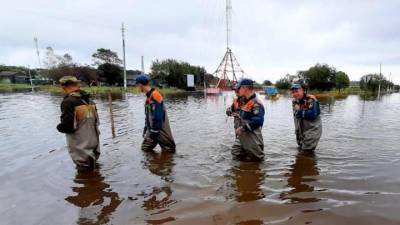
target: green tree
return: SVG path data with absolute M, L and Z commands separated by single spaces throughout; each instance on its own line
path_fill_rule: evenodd
M 117 53 L 112 51 L 110 49 L 98 48 L 95 53 L 92 54 L 92 60 L 94 61 L 94 65 L 99 65 L 107 63 L 109 64 L 120 65 L 122 64 L 122 60 L 120 59 L 119 58 Z
M 305 71 L 299 71 L 298 76 L 304 80 L 308 85 L 309 89 L 323 90 L 331 90 L 334 86 L 335 88 L 336 74 L 336 69 L 333 67 L 331 67 L 326 64 L 316 64 L 316 65 L 312 67 Z
M 336 78 L 335 85 L 336 89 L 338 89 L 340 93 L 340 91 L 345 88 L 348 88 L 350 84 L 350 82 L 349 78 L 347 74 L 341 71 L 340 71 L 336 73 Z
M 195 77 L 195 83 L 198 85 L 204 82 L 206 71 L 203 67 L 193 66 L 186 62 L 180 62 L 174 59 L 166 59 L 161 61 L 157 60 L 152 63 L 150 76 L 157 83 L 161 85 L 167 85 L 172 87 L 185 88 L 187 84 L 186 85 L 187 80 L 186 75 L 189 74 L 193 74 Z
M 98 75 L 101 80 L 109 84 L 110 85 L 114 85 L 119 84 L 123 82 L 123 78 L 122 71 L 121 67 L 117 65 L 109 63 L 105 63 L 98 66 Z
M 263 83 L 264 86 L 271 86 L 272 84 L 272 82 L 268 80 L 265 80 Z
M 374 92 L 378 91 L 379 85 L 380 80 L 381 78 L 379 74 L 368 74 L 361 77 L 360 82 L 360 86 L 361 90 L 365 90 Z
M 290 88 L 291 82 L 287 77 L 286 77 L 279 79 L 275 84 L 276 88 L 283 90 L 286 90 Z

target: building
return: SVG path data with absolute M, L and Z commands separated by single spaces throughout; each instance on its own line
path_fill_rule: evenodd
M 142 71 L 136 70 L 129 70 L 125 71 L 127 72 L 127 86 L 132 86 L 136 85 L 136 78 L 143 73 L 140 72 Z
M 29 77 L 28 75 L 22 72 L 8 71 L 1 71 L 0 74 L 0 83 L 5 83 L 22 84 L 26 84 L 30 82 Z

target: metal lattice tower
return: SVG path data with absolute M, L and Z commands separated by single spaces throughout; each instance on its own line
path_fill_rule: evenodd
M 244 77 L 244 72 L 235 56 L 230 47 L 231 43 L 231 38 L 232 28 L 231 19 L 232 21 L 231 13 L 232 9 L 231 0 L 226 0 L 226 43 L 227 47 L 226 52 L 221 62 L 218 67 L 214 73 L 219 79 L 218 83 L 216 86 L 217 88 L 226 89 L 230 88 L 238 82 L 238 76 L 240 79 Z

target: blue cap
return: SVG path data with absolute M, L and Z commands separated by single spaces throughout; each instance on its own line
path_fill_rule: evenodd
M 136 84 L 140 84 L 145 85 L 149 84 L 150 80 L 148 77 L 149 76 L 143 75 L 138 75 L 140 76 L 136 77 L 135 82 L 136 80 Z
M 292 83 L 291 86 L 290 90 L 291 88 L 291 90 L 296 89 L 301 89 L 302 87 L 302 85 L 298 83 Z
M 242 79 L 237 86 L 237 87 L 239 90 L 241 86 L 253 86 L 254 82 L 253 80 L 249 79 Z

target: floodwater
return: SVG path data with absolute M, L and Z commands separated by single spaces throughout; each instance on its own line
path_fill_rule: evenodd
M 263 99 L 266 107 L 265 125 L 263 129 L 266 159 L 263 163 L 236 162 L 231 160 L 230 147 L 234 141 L 233 120 L 226 117 L 224 111 L 233 99 L 231 93 L 218 96 L 188 95 L 165 97 L 178 152 L 174 155 L 162 153 L 146 154 L 140 151 L 142 129 L 144 125 L 143 96 L 130 94 L 119 96 L 113 103 L 117 138 L 111 137 L 107 98 L 96 98 L 101 119 L 101 133 L 102 152 L 99 169 L 94 172 L 77 174 L 66 150 L 65 137 L 55 129 L 59 119 L 61 97 L 42 92 L 0 93 L 0 225 L 71 225 L 107 224 L 134 225 L 149 224 L 216 225 L 228 224 L 247 225 L 274 224 L 338 224 L 365 225 L 400 224 L 400 94 L 385 95 L 378 99 L 363 100 L 360 96 L 353 95 L 342 99 L 321 99 L 323 134 L 315 156 L 297 153 L 290 99 L 282 96 L 277 102 Z

